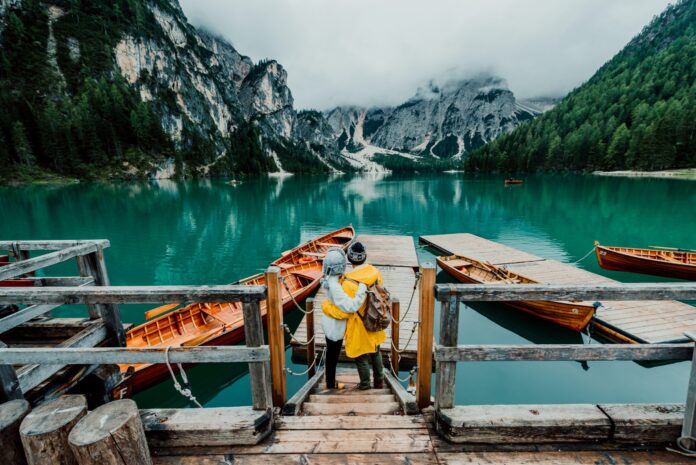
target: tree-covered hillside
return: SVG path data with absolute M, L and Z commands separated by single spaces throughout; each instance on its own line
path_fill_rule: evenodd
M 472 153 L 465 161 L 466 170 L 474 171 L 601 170 L 628 169 L 651 170 L 696 166 L 696 0 L 683 0 L 670 6 L 652 22 L 618 54 L 601 68 L 589 81 L 572 92 L 552 110 Z

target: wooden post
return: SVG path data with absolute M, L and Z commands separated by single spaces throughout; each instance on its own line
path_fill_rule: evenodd
M 20 437 L 19 430 L 21 422 L 30 411 L 30 404 L 24 400 L 14 400 L 0 404 L 0 451 L 2 451 L 3 463 L 7 464 L 26 465 L 27 463 Z
M 4 402 L 16 399 L 23 399 L 23 394 L 14 367 L 11 365 L 0 365 L 0 402 Z M 7 345 L 0 341 L 0 349 L 7 348 Z
M 431 400 L 432 355 L 433 342 L 434 304 L 435 266 L 431 263 L 427 263 L 420 267 L 421 276 L 420 283 L 419 310 L 419 327 L 417 356 L 418 378 L 416 394 L 416 398 L 419 409 L 429 407 Z
M 310 365 L 316 361 L 315 341 L 314 312 L 314 299 L 309 297 L 306 301 L 305 312 L 306 310 L 306 335 L 308 343 L 307 346 L 307 362 L 310 366 L 308 372 L 308 379 L 312 379 L 316 372 L 316 365 L 312 366 Z
M 95 305 L 88 305 L 90 317 L 94 319 L 98 317 L 102 318 L 106 325 L 110 338 L 112 338 L 116 346 L 125 347 L 126 343 L 125 332 L 123 328 L 118 305 L 114 304 L 99 304 Z M 99 246 L 96 251 L 77 258 L 80 275 L 85 277 L 89 276 L 93 277 L 95 286 L 109 286 L 110 282 L 107 271 L 103 254 L 103 249 Z
M 283 322 L 282 297 L 280 283 L 280 268 L 273 266 L 268 268 L 265 274 L 267 289 L 267 315 L 269 346 L 271 357 L 272 397 L 274 406 L 279 407 L 283 406 L 287 397 L 285 371 L 285 346 Z
M 271 382 L 269 361 L 263 362 L 250 362 L 249 366 L 251 386 L 252 402 L 253 408 L 257 410 L 266 410 L 272 406 L 271 393 Z M 259 300 L 253 300 L 255 301 L 243 302 L 244 322 L 244 328 L 246 343 L 247 347 L 257 347 L 262 346 L 264 342 L 263 335 L 263 326 Z
M 25 417 L 20 426 L 20 434 L 28 465 L 60 464 L 73 465 L 78 464 L 68 444 L 68 436 L 73 427 L 87 413 L 87 403 L 85 397 L 80 395 L 66 395 L 43 404 Z
M 391 335 L 392 342 L 391 351 L 391 360 L 394 373 L 398 376 L 399 370 L 399 347 L 400 341 L 399 337 L 400 301 L 395 296 L 392 300 L 392 312 Z
M 70 447 L 76 458 L 79 465 L 152 465 L 151 459 L 140 414 L 136 403 L 128 398 L 108 403 L 99 407 L 84 417 L 74 428 L 70 433 L 68 439 Z
M 692 438 L 696 432 L 696 346 L 693 355 L 685 408 L 684 419 L 682 425 L 682 430 L 681 437 L 685 438 Z M 685 446 L 692 451 L 696 451 L 696 443 L 689 439 L 684 439 L 683 441 Z M 685 333 L 686 336 L 693 341 L 696 342 L 696 333 Z
M 438 361 L 436 368 L 436 385 L 435 408 L 438 410 L 454 407 L 454 393 L 456 377 L 456 361 Z M 446 300 L 441 303 L 440 320 L 440 345 L 448 347 L 456 347 L 458 339 L 459 313 L 459 303 L 455 295 Z

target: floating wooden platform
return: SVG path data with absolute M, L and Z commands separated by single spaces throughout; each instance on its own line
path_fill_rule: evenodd
M 611 339 L 641 343 L 662 343 L 687 341 L 684 332 L 696 330 L 696 307 L 676 301 L 611 301 L 597 311 L 593 319 L 594 327 Z M 469 233 L 454 234 L 421 236 L 420 241 L 448 255 L 456 254 L 469 256 L 496 265 L 504 265 L 510 270 L 541 282 L 553 284 L 585 284 L 616 283 L 612 279 L 578 268 L 572 265 L 536 256 Z
M 399 329 L 400 341 L 400 349 L 405 349 L 401 356 L 401 369 L 412 366 L 415 362 L 417 348 L 418 328 L 412 333 L 413 327 L 418 319 L 419 305 L 418 297 L 420 290 L 416 283 L 416 271 L 419 265 L 414 242 L 410 236 L 362 235 L 357 238 L 367 247 L 368 261 L 379 269 L 382 275 L 385 285 L 393 295 L 399 299 L 402 322 Z M 325 290 L 321 287 L 315 297 L 315 310 L 314 314 L 315 332 L 315 341 L 318 353 L 325 347 L 325 339 L 321 325 L 322 312 L 320 306 L 326 296 Z M 294 339 L 298 341 L 307 341 L 306 316 L 301 322 L 294 334 Z M 296 342 L 292 342 L 293 355 L 301 359 L 306 356 L 306 347 Z M 385 353 L 389 352 L 391 338 L 389 329 L 387 329 L 387 339 L 380 349 Z M 412 295 L 413 298 L 410 309 L 407 308 Z M 343 355 L 342 360 L 349 360 Z M 414 295 L 414 285 L 416 289 Z

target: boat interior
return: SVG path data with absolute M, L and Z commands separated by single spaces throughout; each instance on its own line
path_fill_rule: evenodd
M 460 272 L 468 276 L 473 280 L 483 283 L 490 284 L 533 284 L 538 282 L 526 277 L 519 275 L 504 268 L 484 263 L 467 257 L 457 256 L 452 256 L 448 257 L 441 257 L 441 260 L 445 262 L 450 266 Z
M 696 265 L 696 253 L 692 253 L 684 251 L 661 250 L 657 249 L 624 248 L 620 247 L 611 247 L 611 250 L 621 253 L 657 260 L 678 264 L 683 264 Z

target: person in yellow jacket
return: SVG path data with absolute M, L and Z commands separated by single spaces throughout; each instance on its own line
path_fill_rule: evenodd
M 384 369 L 379 347 L 386 339 L 384 331 L 371 332 L 366 330 L 361 317 L 366 308 L 367 296 L 364 296 L 357 312 L 347 312 L 330 300 L 325 300 L 322 304 L 322 310 L 325 315 L 336 320 L 347 320 L 344 339 L 346 356 L 355 359 L 360 379 L 359 389 L 370 389 L 370 365 L 372 368 L 373 386 L 377 389 L 384 387 Z M 345 273 L 340 280 L 343 289 L 350 298 L 354 297 L 367 286 L 368 287 L 376 283 L 383 284 L 382 276 L 377 268 L 366 263 L 367 253 L 364 245 L 359 242 L 355 242 L 350 247 L 347 254 L 348 259 L 354 267 L 352 271 Z

